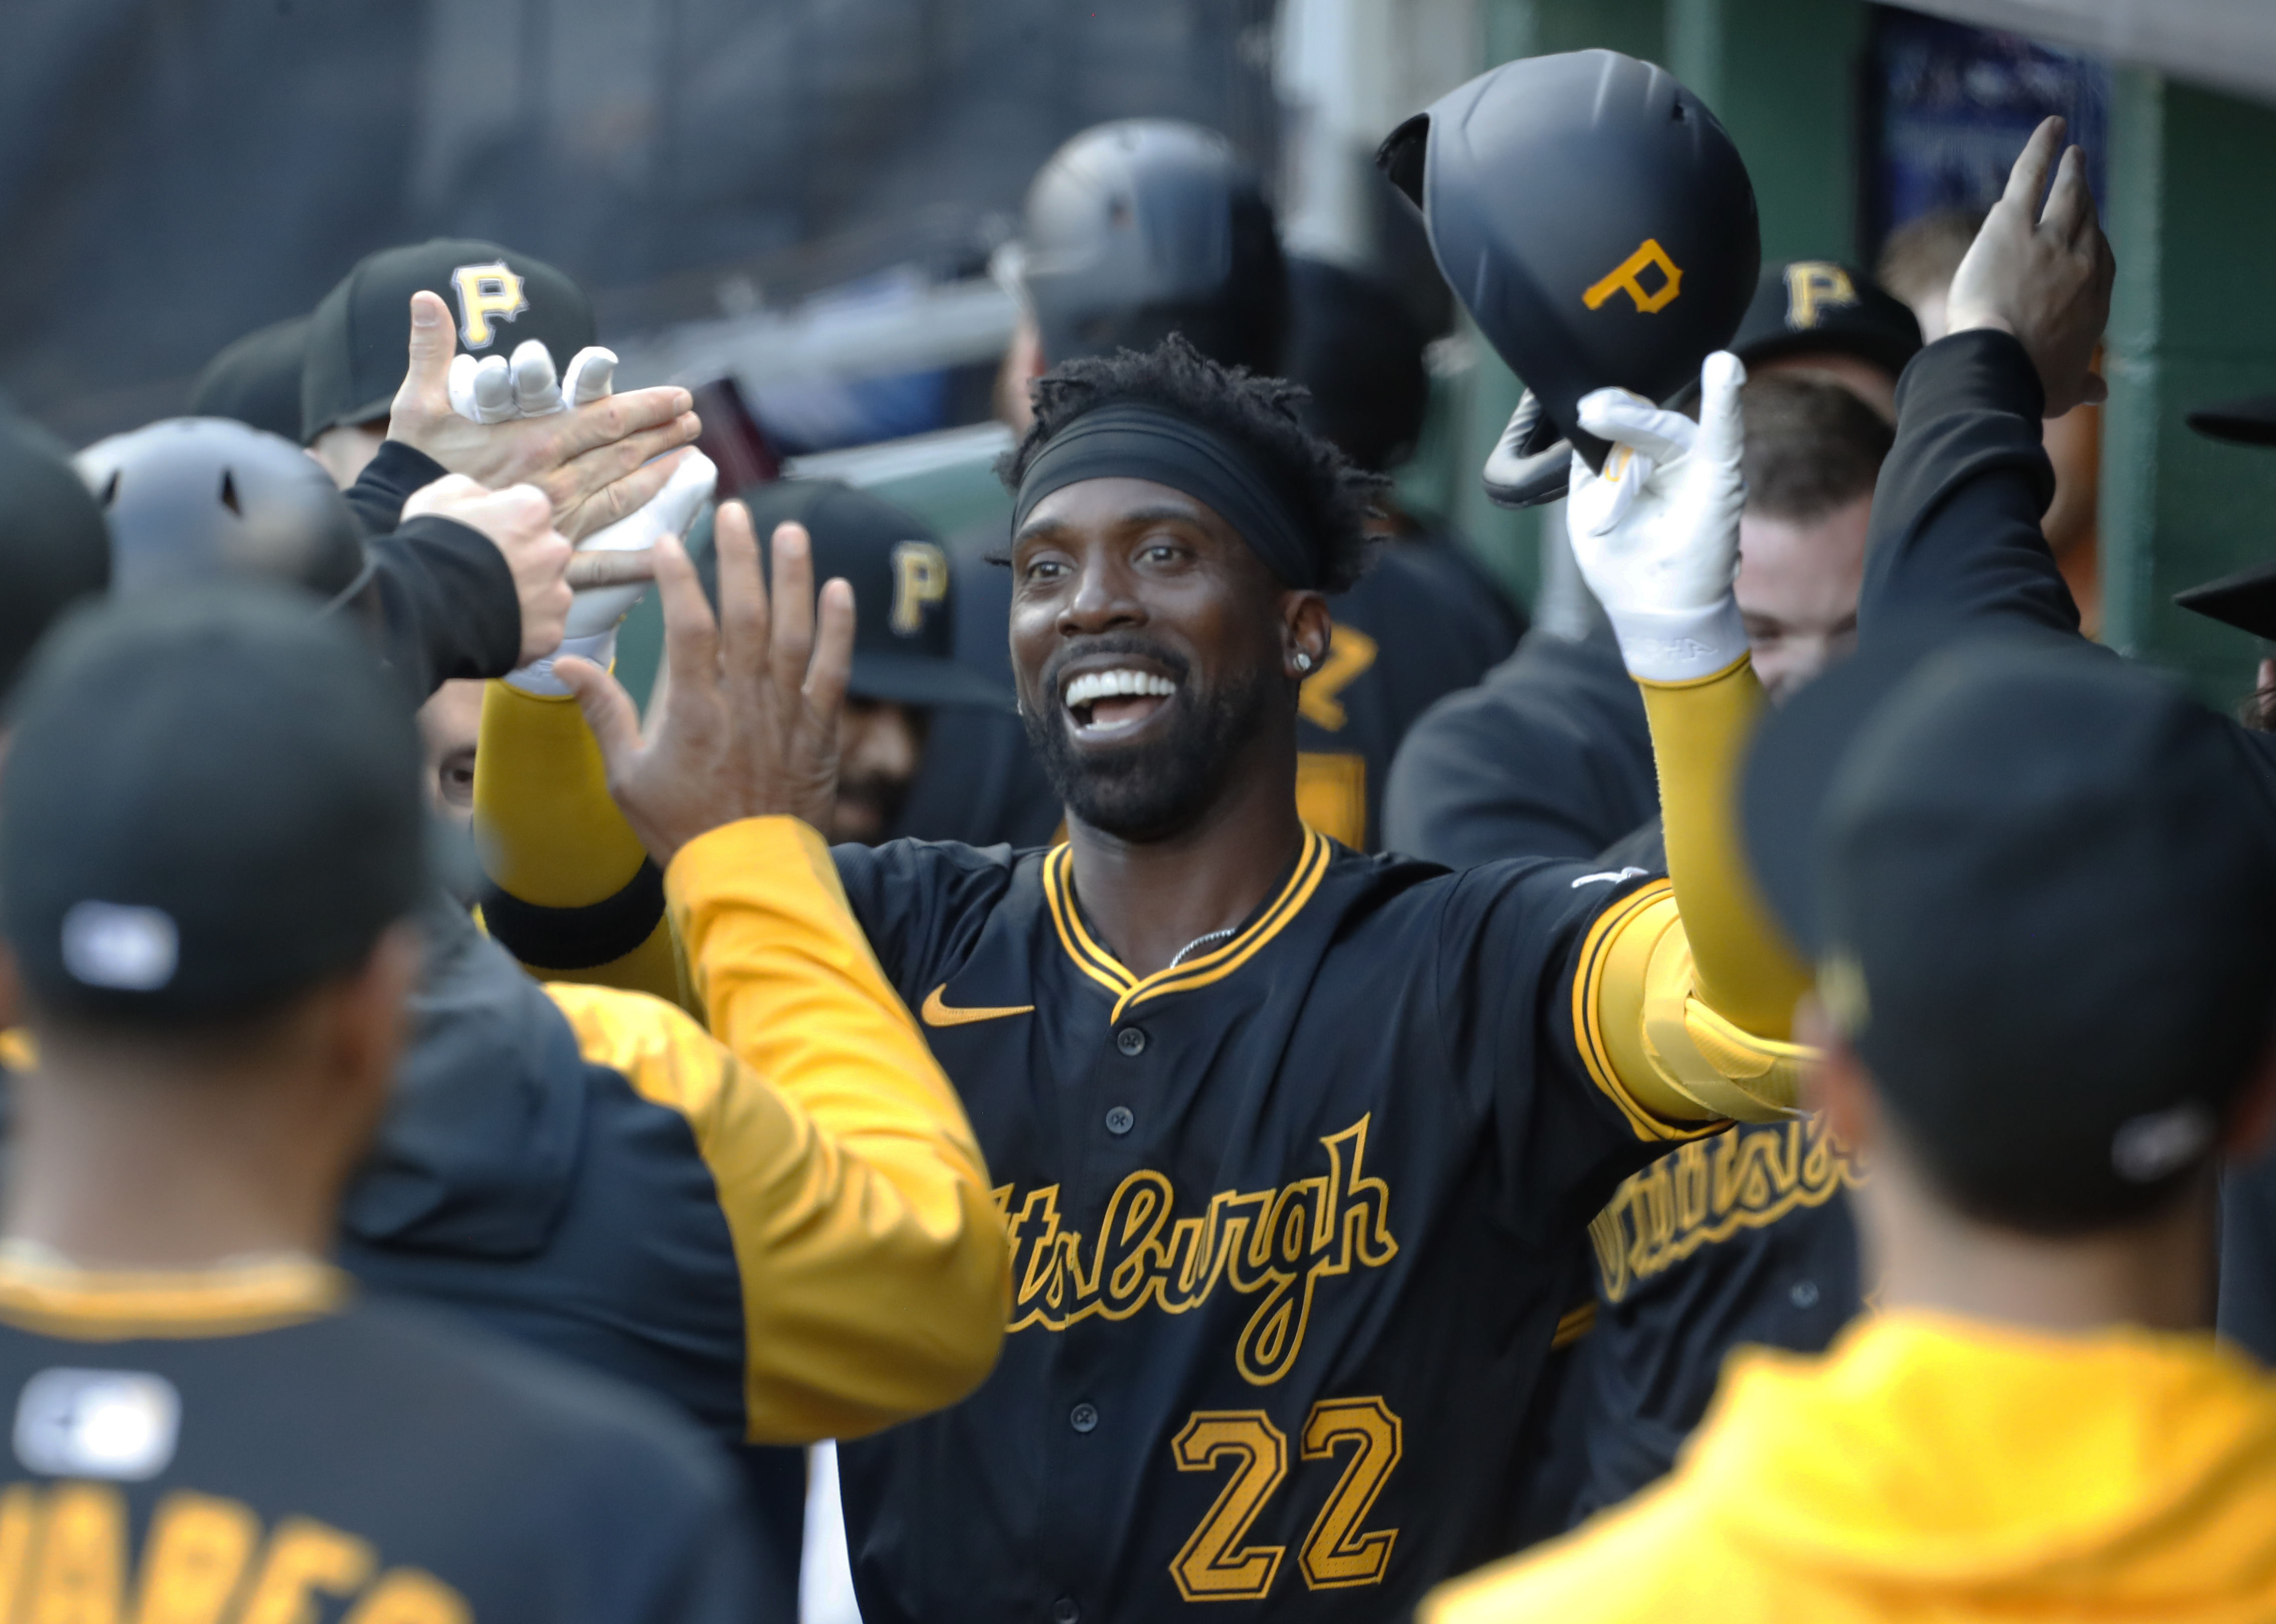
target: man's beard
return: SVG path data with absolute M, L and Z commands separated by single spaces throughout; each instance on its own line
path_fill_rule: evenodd
M 1151 737 L 1119 748 L 1088 754 L 1078 750 L 1071 732 L 1057 674 L 1066 661 L 1054 661 L 1046 669 L 1043 704 L 1051 714 L 1024 713 L 1025 729 L 1047 776 L 1070 818 L 1121 840 L 1138 842 L 1163 839 L 1195 821 L 1220 791 L 1236 756 L 1263 732 L 1275 690 L 1274 673 L 1262 668 L 1228 686 L 1204 692 L 1193 687 L 1189 663 L 1135 638 L 1118 638 L 1071 651 L 1069 656 L 1104 652 L 1144 654 L 1175 673 L 1180 689 L 1165 704 L 1172 711 L 1168 726 Z

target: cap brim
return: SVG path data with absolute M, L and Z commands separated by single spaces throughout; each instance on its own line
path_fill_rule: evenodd
M 2173 600 L 2175 605 L 2264 638 L 2276 639 L 2276 562 L 2258 566 L 2177 593 Z
M 2276 446 L 2276 396 L 2261 396 L 2212 404 L 2189 412 L 2185 419 L 2192 429 L 2211 438 L 2238 443 L 2263 446 Z
M 1749 366 L 1802 355 L 1831 354 L 1862 361 L 1887 372 L 1893 384 L 1920 346 L 1907 344 L 1893 335 L 1885 338 L 1862 330 L 1819 328 L 1799 332 L 1782 330 L 1751 343 L 1734 341 L 1731 350 Z
M 1011 712 L 1015 708 L 1012 695 L 983 675 L 953 660 L 900 652 L 856 653 L 853 661 L 848 690 L 854 697 L 919 707 L 952 706 Z

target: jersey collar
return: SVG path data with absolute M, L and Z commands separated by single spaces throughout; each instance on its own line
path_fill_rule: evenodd
M 88 1270 L 27 1254 L 28 1248 L 0 1246 L 0 1322 L 46 1335 L 86 1341 L 231 1336 L 280 1327 L 335 1312 L 352 1293 L 352 1283 L 342 1272 L 310 1258 L 285 1258 L 209 1269 L 135 1273 Z
M 1310 899 L 1329 867 L 1332 843 L 1307 826 L 1300 855 L 1281 890 L 1229 940 L 1205 954 L 1142 978 L 1134 975 L 1095 940 L 1084 921 L 1074 897 L 1070 847 L 1065 842 L 1051 850 L 1044 860 L 1042 883 L 1061 946 L 1081 971 L 1117 997 L 1110 1019 L 1118 1022 L 1130 1008 L 1162 995 L 1202 987 L 1232 974 L 1282 930 Z

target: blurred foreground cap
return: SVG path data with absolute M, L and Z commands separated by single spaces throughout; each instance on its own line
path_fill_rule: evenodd
M 414 909 L 427 878 L 420 746 L 409 709 L 351 631 L 279 588 L 236 584 L 116 601 L 80 612 L 42 652 L 15 701 L 8 771 L 0 779 L 0 922 L 30 992 L 45 1008 L 88 1019 L 165 1024 L 258 1013 L 360 963 L 383 929 Z
M 2029 637 L 1938 646 L 1898 638 L 1869 645 L 1779 709 L 1764 724 L 1744 774 L 1742 812 L 1749 862 L 1782 925 L 1817 965 L 1817 994 L 1867 1064 L 1913 1149 L 1947 1189 L 2063 1230 L 2138 1213 L 2212 1154 L 2234 1093 L 2265 1054 L 2276 1023 L 2276 863 L 2266 802 L 2231 725 L 2164 679 L 2072 638 Z

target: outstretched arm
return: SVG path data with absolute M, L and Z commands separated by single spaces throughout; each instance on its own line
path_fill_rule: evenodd
M 1575 1024 L 1589 1073 L 1648 1138 L 1717 1117 L 1762 1120 L 1792 1112 L 1801 1052 L 1788 1041 L 1793 1008 L 1810 978 L 1786 946 L 1755 892 L 1734 827 L 1739 767 L 1764 700 L 1734 596 L 1740 514 L 1745 502 L 1738 394 L 1745 372 L 1734 357 L 1718 352 L 1703 366 L 1699 424 L 1617 389 L 1599 391 L 1582 402 L 1582 426 L 1614 443 L 1601 476 L 1576 458 L 1568 516 L 1576 557 L 1612 621 L 1630 674 L 1643 689 L 1661 783 L 1670 881 L 1634 893 L 1600 918 L 1584 946 L 1574 987 Z
M 1859 620 L 1863 636 L 1880 635 L 1900 622 L 1932 620 L 1957 631 L 2008 624 L 2077 632 L 2078 612 L 2040 528 L 2055 482 L 2042 445 L 2042 419 L 2105 393 L 2090 364 L 2106 321 L 2114 261 L 2098 226 L 2079 149 L 2059 152 L 2063 122 L 2052 118 L 2040 125 L 2015 163 L 2007 185 L 1955 276 L 1950 302 L 1953 332 L 1915 357 L 1899 387 L 1899 434 L 1877 484 Z M 2038 206 L 2051 168 L 2057 171 L 2043 212 Z
M 720 526 L 720 613 L 716 622 L 679 543 L 658 546 L 671 690 L 643 737 L 624 691 L 590 661 L 558 667 L 590 717 L 612 794 L 658 870 L 710 1031 L 650 1000 L 586 987 L 553 987 L 590 1057 L 618 1068 L 646 1097 L 682 1112 L 713 1175 L 743 1280 L 751 1437 L 759 1441 L 857 1435 L 954 1401 L 987 1374 L 1005 1323 L 1008 1256 L 981 1153 L 953 1089 L 868 948 L 819 835 L 799 818 L 834 782 L 837 718 L 851 664 L 853 601 L 842 582 L 823 589 L 817 627 L 803 547 L 778 545 L 779 593 L 770 604 L 747 519 Z

